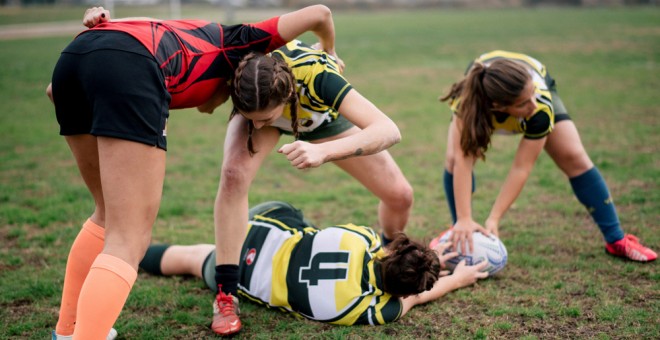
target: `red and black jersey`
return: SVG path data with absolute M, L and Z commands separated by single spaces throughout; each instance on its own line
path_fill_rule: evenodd
M 139 41 L 155 58 L 164 74 L 167 90 L 172 96 L 170 109 L 196 107 L 208 101 L 220 82 L 229 80 L 242 57 L 250 52 L 267 53 L 285 44 L 277 30 L 279 16 L 258 23 L 233 25 L 227 26 L 200 20 L 132 21 L 111 22 L 98 25 L 82 33 L 105 30 L 125 32 Z

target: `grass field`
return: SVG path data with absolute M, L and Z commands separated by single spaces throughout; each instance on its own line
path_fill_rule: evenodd
M 608 182 L 625 230 L 637 235 L 651 248 L 660 251 L 660 107 L 657 102 L 660 85 L 660 10 L 656 7 L 638 8 L 586 9 L 436 10 L 367 12 L 335 11 L 338 52 L 348 66 L 345 74 L 355 87 L 398 123 L 404 139 L 390 150 L 414 188 L 416 201 L 407 233 L 425 242 L 445 228 L 450 220 L 441 183 L 449 110 L 436 99 L 460 76 L 470 59 L 490 49 L 506 49 L 529 53 L 544 62 L 558 82 L 559 91 L 580 131 L 583 143 Z M 660 276 L 656 263 L 641 265 L 605 255 L 602 237 L 590 217 L 574 197 L 566 179 L 545 153 L 539 160 L 525 188 L 499 229 L 509 252 L 509 264 L 499 275 L 417 308 L 397 323 L 376 327 L 338 327 L 308 321 L 246 303 L 241 306 L 245 329 L 239 338 L 338 339 L 386 338 L 397 339 L 430 338 L 465 339 L 505 338 L 528 339 L 660 339 Z M 52 106 L 43 94 L 55 62 L 71 36 L 56 38 L 0 41 L 0 267 L 0 338 L 45 339 L 56 322 L 66 257 L 74 237 L 94 207 L 64 140 L 59 136 Z M 191 110 L 173 112 L 170 121 L 168 163 L 163 199 L 153 238 L 158 242 L 182 243 L 213 242 L 213 207 L 229 107 L 223 107 L 210 116 Z M 250 193 L 251 203 L 284 198 L 302 209 L 320 226 L 348 222 L 367 225 L 376 224 L 376 198 L 331 164 L 302 173 L 290 167 L 283 157 L 274 153 L 268 158 Z M 141 274 L 116 325 L 121 339 L 193 339 L 214 337 L 209 325 L 212 295 L 200 281 L 184 278 L 163 279 Z M 495 137 L 487 162 L 478 164 L 474 209 L 477 220 L 484 221 L 511 163 L 518 137 Z M 0 25 L 50 18 L 47 9 L 34 8 L 10 13 L 0 8 Z M 80 20 L 82 9 L 56 14 L 57 20 Z M 118 15 L 145 15 L 125 9 Z

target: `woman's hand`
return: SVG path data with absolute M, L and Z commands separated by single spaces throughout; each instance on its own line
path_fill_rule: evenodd
M 94 7 L 86 10 L 84 16 L 83 21 L 83 25 L 89 28 L 92 28 L 97 25 L 106 22 L 110 21 L 110 12 L 102 7 Z
M 458 263 L 452 275 L 456 281 L 455 281 L 459 288 L 471 285 L 475 283 L 479 279 L 483 279 L 488 277 L 488 272 L 482 272 L 487 267 L 488 263 L 487 261 L 482 261 L 477 264 L 471 266 L 467 266 L 464 259 Z
M 474 248 L 473 247 L 473 232 L 478 231 L 485 235 L 489 235 L 488 231 L 483 227 L 479 224 L 470 218 L 471 219 L 459 219 L 453 227 L 452 242 L 455 246 L 454 249 L 460 246 L 463 254 L 467 252 L 472 253 Z M 465 250 L 469 249 L 469 251 Z
M 320 144 L 314 144 L 302 141 L 295 141 L 295 142 L 283 145 L 277 152 L 284 154 L 290 162 L 291 165 L 299 169 L 314 168 L 320 166 L 325 162 L 326 156 Z
M 498 228 L 499 224 L 499 220 L 494 219 L 489 217 L 485 222 L 485 227 L 488 232 L 493 234 L 499 238 Z
M 316 50 L 323 51 L 332 56 L 335 60 L 339 68 L 340 73 L 343 73 L 345 68 L 345 64 L 342 59 L 339 58 L 335 50 L 329 51 L 324 50 L 319 41 L 311 46 L 311 48 Z
M 446 242 L 444 243 L 440 243 L 433 248 L 437 255 L 440 261 L 440 265 L 443 270 L 440 274 L 442 276 L 448 275 L 451 272 L 444 270 L 446 267 L 446 261 L 447 261 L 459 255 L 458 252 L 444 252 L 451 248 L 452 242 Z

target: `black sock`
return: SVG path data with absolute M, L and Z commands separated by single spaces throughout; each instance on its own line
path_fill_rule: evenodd
M 387 238 L 384 233 L 381 233 L 381 239 L 383 248 L 393 241 L 393 240 Z
M 161 268 L 161 262 L 164 252 L 171 246 L 168 244 L 158 244 L 154 245 L 150 245 L 144 257 L 138 266 L 152 275 L 162 275 Z
M 233 296 L 237 296 L 238 282 L 238 275 L 239 269 L 238 265 L 219 265 L 214 268 L 216 268 L 215 279 L 217 284 L 221 286 L 221 290 L 226 294 L 232 294 Z

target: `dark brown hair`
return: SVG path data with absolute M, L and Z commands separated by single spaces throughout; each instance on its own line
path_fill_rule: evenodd
M 294 137 L 298 138 L 297 110 L 298 97 L 296 91 L 294 76 L 285 61 L 268 55 L 250 53 L 243 58 L 236 69 L 234 78 L 231 83 L 230 90 L 232 101 L 234 106 L 230 115 L 230 119 L 242 112 L 247 113 L 265 110 L 286 103 L 290 104 L 291 110 L 291 125 Z M 252 142 L 252 134 L 254 130 L 254 125 L 252 121 L 248 121 L 248 137 L 247 146 L 251 155 L 255 153 Z
M 392 242 L 387 246 L 390 253 L 380 260 L 384 287 L 384 291 L 394 296 L 401 297 L 418 294 L 427 290 L 431 289 L 439 277 L 441 268 L 439 259 L 437 253 L 433 250 L 417 242 L 410 240 L 404 233 L 399 233 Z
M 493 102 L 503 106 L 511 105 L 521 94 L 531 77 L 525 66 L 518 62 L 507 59 L 497 59 L 487 66 L 478 62 L 474 63 L 463 80 L 452 85 L 451 91 L 439 99 L 443 101 L 461 98 L 457 112 L 464 124 L 460 138 L 460 145 L 465 155 L 485 159 L 485 154 L 490 144 L 493 131 L 492 116 Z

